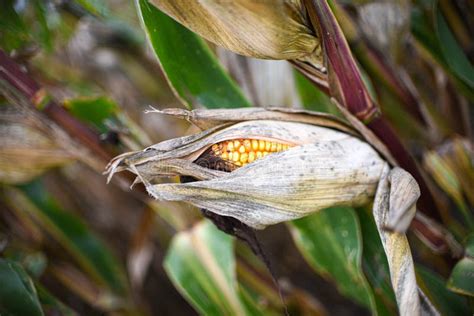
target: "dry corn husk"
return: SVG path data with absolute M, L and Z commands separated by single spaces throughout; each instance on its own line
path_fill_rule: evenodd
M 150 2 L 161 10 L 206 39 L 218 45 L 242 55 L 263 59 L 294 60 L 309 61 L 317 68 L 325 72 L 321 45 L 318 36 L 313 32 L 302 0 L 294 0 L 264 1 L 244 0 L 222 1 L 174 0 L 151 0 Z
M 374 216 L 389 264 L 391 277 L 401 315 L 437 314 L 424 295 L 419 296 L 410 249 L 404 233 L 415 214 L 415 204 L 420 194 L 418 185 L 411 175 L 399 168 L 391 169 L 389 164 L 351 128 L 341 121 L 325 114 L 286 109 L 246 108 L 248 109 L 204 110 L 189 111 L 180 109 L 154 110 L 156 112 L 183 118 L 202 128 L 203 132 L 162 142 L 137 152 L 125 153 L 112 160 L 107 169 L 109 181 L 115 172 L 129 170 L 137 175 L 137 181 L 143 182 L 148 192 L 156 199 L 167 201 L 184 201 L 220 215 L 233 217 L 256 229 L 305 216 L 331 206 L 342 205 L 356 206 L 369 203 L 375 194 Z M 210 169 L 194 162 L 211 146 L 224 141 L 243 138 L 285 142 L 294 146 L 287 150 L 270 154 L 229 172 Z M 161 183 L 159 178 L 177 176 L 193 176 L 197 181 L 185 183 Z
M 279 110 L 245 109 L 241 111 L 231 110 L 197 110 L 193 112 L 184 112 L 178 109 L 171 109 L 165 113 L 186 117 L 200 125 L 203 121 L 208 129 L 198 134 L 170 140 L 154 145 L 141 152 L 130 153 L 118 157 L 109 167 L 110 174 L 125 169 L 136 173 L 140 181 L 144 182 L 149 193 L 159 200 L 176 201 L 187 201 L 199 207 L 221 215 L 234 217 L 251 227 L 259 228 L 304 216 L 324 208 L 336 205 L 360 205 L 368 202 L 374 193 L 383 168 L 387 164 L 369 145 L 355 136 L 330 128 L 321 126 L 323 121 L 328 125 L 351 131 L 346 125 L 328 116 L 311 115 L 306 112 L 294 113 Z M 227 140 L 240 138 L 262 139 L 286 142 L 297 145 L 286 151 L 269 155 L 230 173 L 204 168 L 193 163 L 203 152 L 214 144 Z M 203 181 L 188 183 L 157 183 L 157 176 L 192 176 Z M 298 117 L 304 117 L 308 121 L 319 121 L 319 125 L 296 122 Z

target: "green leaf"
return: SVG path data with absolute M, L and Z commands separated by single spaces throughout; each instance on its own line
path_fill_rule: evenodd
M 359 219 L 360 226 L 362 234 L 363 248 L 362 264 L 368 280 L 373 290 L 379 316 L 388 314 L 396 315 L 397 311 L 397 306 L 394 292 L 391 284 L 389 268 L 385 253 L 377 229 L 372 213 L 371 208 L 356 208 Z
M 198 36 L 144 0 L 137 0 L 138 13 L 142 20 L 144 28 L 153 49 L 158 58 L 171 86 L 175 93 L 188 108 L 195 106 L 199 104 L 209 108 L 230 108 L 250 106 L 249 102 L 244 96 L 238 87 L 229 77 L 204 41 Z
M 19 49 L 27 44 L 31 39 L 29 32 L 25 24 L 17 12 L 15 11 L 14 6 L 15 1 L 11 0 L 2 0 L 2 3 L 0 11 L 0 47 L 7 51 L 11 51 L 17 49 Z
M 334 105 L 331 101 L 329 96 L 316 87 L 307 79 L 299 72 L 295 71 L 294 73 L 295 83 L 302 103 L 305 109 L 315 111 L 331 113 L 336 115 L 339 113 Z
M 76 0 L 77 4 L 78 3 L 86 10 L 90 13 L 97 16 L 105 17 L 109 15 L 110 11 L 105 1 L 101 0 Z
M 417 6 L 413 7 L 411 19 L 411 29 L 416 38 L 426 49 L 445 69 L 449 73 L 455 78 L 461 91 L 472 100 L 474 99 L 474 68 L 467 58 L 461 47 L 456 40 L 447 23 L 436 0 L 428 0 L 422 2 Z
M 17 263 L 0 258 L 0 314 L 3 315 L 20 316 L 27 315 L 31 316 L 44 315 L 39 302 L 33 282 L 23 269 Z
M 41 182 L 38 180 L 31 183 L 20 186 L 25 195 L 18 195 L 16 202 L 22 203 L 22 208 L 40 222 L 45 230 L 49 233 L 76 259 L 80 266 L 99 282 L 107 286 L 113 291 L 117 293 L 124 294 L 126 290 L 125 279 L 125 273 L 121 268 L 117 260 L 103 243 L 89 231 L 85 223 L 80 220 L 77 216 L 62 209 L 43 187 Z
M 337 287 L 341 293 L 376 313 L 376 307 L 374 297 L 369 284 L 362 270 L 362 242 L 361 233 L 356 213 L 352 208 L 342 207 L 333 207 L 294 221 L 290 225 L 290 229 L 297 247 L 313 269 L 323 276 L 335 281 Z
M 466 239 L 465 257 L 458 262 L 453 269 L 450 277 L 448 281 L 448 288 L 453 291 L 457 293 L 469 296 L 474 296 L 474 232 Z
M 233 251 L 232 237 L 220 231 L 209 221 L 205 220 L 195 226 L 191 230 L 181 232 L 174 236 L 164 261 L 164 269 L 176 287 L 189 302 L 201 313 L 205 315 L 240 315 L 245 314 L 244 304 L 240 301 L 235 272 L 235 259 Z
M 55 297 L 45 288 L 40 284 L 36 282 L 35 286 L 37 290 L 39 300 L 46 315 L 52 315 L 71 316 L 78 315 L 77 313 L 65 305 Z
M 411 30 L 417 39 L 438 61 L 443 62 L 443 59 L 438 42 L 435 36 L 429 16 L 422 8 L 414 6 L 412 10 L 411 17 Z
M 442 315 L 451 316 L 471 315 L 465 298 L 450 291 L 446 287 L 445 281 L 440 276 L 421 266 L 416 266 L 417 279 L 417 283 L 430 300 L 441 313 Z
M 53 43 L 52 34 L 50 27 L 50 13 L 46 2 L 42 0 L 33 0 L 33 7 L 35 11 L 35 16 L 38 23 L 38 38 L 43 47 L 49 52 L 51 52 L 53 47 Z
M 436 6 L 435 29 L 439 45 L 445 61 L 454 74 L 466 84 L 470 87 L 474 89 L 474 68 L 467 58 L 451 31 L 438 5 Z
M 79 119 L 84 122 L 93 124 L 97 128 L 102 132 L 105 132 L 107 129 L 105 124 L 105 120 L 112 118 L 115 113 L 116 113 L 118 108 L 115 102 L 106 97 L 82 97 L 68 100 L 64 103 L 66 108 L 68 108 L 69 112 L 73 115 Z

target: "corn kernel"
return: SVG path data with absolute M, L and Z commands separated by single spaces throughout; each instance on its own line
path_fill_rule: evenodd
M 250 163 L 254 161 L 255 159 L 255 153 L 256 152 L 252 151 L 250 153 L 249 151 L 248 158 L 248 162 Z
M 235 162 L 239 161 L 240 156 L 239 152 L 234 152 L 232 156 L 232 160 Z
M 265 144 L 265 148 L 264 150 L 268 152 L 269 151 L 271 150 L 271 142 L 266 141 Z
M 240 139 L 236 140 L 231 140 L 212 145 L 211 149 L 214 155 L 219 157 L 224 160 L 228 161 L 232 161 L 235 166 L 243 166 L 256 160 L 256 159 L 264 157 L 271 153 L 284 151 L 291 147 L 291 145 L 274 142 L 252 139 Z
M 259 144 L 258 140 L 252 140 L 252 147 L 253 151 L 257 151 L 259 148 Z
M 270 151 L 276 151 L 276 143 L 272 143 L 272 148 L 271 146 Z
M 252 142 L 249 140 L 247 139 L 243 141 L 243 145 L 245 148 L 245 149 L 247 152 L 251 150 L 252 148 Z

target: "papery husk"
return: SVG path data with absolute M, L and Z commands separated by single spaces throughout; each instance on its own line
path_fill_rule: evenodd
M 415 211 L 405 213 L 404 209 L 413 207 L 413 201 L 409 199 L 408 203 L 403 203 L 403 197 L 398 190 L 404 190 L 409 187 L 407 192 L 411 192 L 415 185 L 414 195 L 419 194 L 419 188 L 417 188 L 416 182 L 411 175 L 402 169 L 397 167 L 392 170 L 387 165 L 383 170 L 374 200 L 373 213 L 376 224 L 387 259 L 389 267 L 392 286 L 394 290 L 400 315 L 440 315 L 418 286 L 416 282 L 416 278 L 413 259 L 406 234 L 395 231 L 385 229 L 392 225 L 393 220 L 398 214 L 402 213 L 411 215 L 410 220 L 413 218 Z M 412 195 L 412 193 L 408 193 L 408 197 Z
M 311 25 L 307 17 L 303 1 L 295 0 L 262 1 L 246 0 L 220 1 L 178 0 L 151 0 L 150 2 L 164 12 L 194 32 L 213 43 L 242 55 L 264 59 L 289 60 L 295 59 L 305 61 L 309 61 L 317 68 L 325 72 L 321 45 L 319 39 L 312 29 Z
M 165 184 L 147 185 L 147 191 L 159 200 L 176 201 L 185 201 L 199 207 L 220 215 L 233 217 L 249 226 L 257 229 L 302 217 L 328 207 L 342 205 L 358 206 L 368 203 L 375 192 L 382 168 L 385 164 L 371 148 L 357 139 L 351 138 L 342 140 L 303 145 L 265 157 L 221 177 L 210 180 L 178 184 Z M 353 151 L 357 151 L 358 155 L 352 155 Z
M 209 109 L 199 109 L 189 110 L 178 108 L 169 108 L 160 110 L 151 107 L 146 113 L 155 113 L 168 115 L 184 119 L 188 121 L 202 130 L 216 127 L 223 124 L 254 120 L 268 120 L 294 122 L 303 123 L 335 129 L 354 136 L 359 137 L 359 133 L 355 129 L 345 122 L 330 114 L 310 111 L 300 109 L 296 109 L 277 107 L 253 108 L 219 109 L 207 110 Z
M 369 202 L 374 193 L 383 167 L 387 164 L 368 144 L 355 137 L 329 128 L 302 123 L 265 120 L 256 120 L 237 123 L 220 125 L 192 136 L 187 136 L 159 143 L 144 150 L 119 156 L 110 165 L 108 170 L 110 174 L 126 169 L 137 174 L 140 181 L 144 183 L 149 193 L 158 200 L 175 201 L 185 201 L 220 215 L 233 217 L 251 227 L 260 229 L 269 225 L 298 218 L 328 207 L 338 205 L 361 205 Z M 210 170 L 191 163 L 213 144 L 226 140 L 240 138 L 280 140 L 297 145 L 283 152 L 274 153 L 229 173 Z M 172 183 L 158 184 L 155 179 L 159 176 L 171 176 L 174 175 L 190 175 L 204 181 L 176 184 Z

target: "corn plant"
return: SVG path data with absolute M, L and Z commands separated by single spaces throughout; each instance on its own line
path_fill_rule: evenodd
M 0 315 L 184 314 L 225 315 L 429 314 L 464 315 L 473 314 L 474 272 L 474 157 L 471 108 L 474 103 L 474 72 L 472 48 L 474 6 L 464 0 L 362 1 L 323 0 L 233 1 L 138 0 L 134 2 L 6 0 L 0 9 L 0 183 Z

